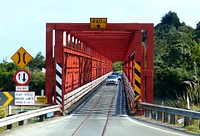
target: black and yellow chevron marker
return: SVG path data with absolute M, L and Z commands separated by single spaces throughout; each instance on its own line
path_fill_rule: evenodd
M 141 69 L 140 62 L 135 61 L 134 63 L 135 71 L 134 77 L 135 81 L 134 88 L 135 92 L 135 96 L 134 100 L 136 101 L 140 98 L 141 92 Z

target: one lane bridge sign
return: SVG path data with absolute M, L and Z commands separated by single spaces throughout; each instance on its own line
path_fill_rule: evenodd
M 0 106 L 3 106 L 14 105 L 14 94 L 15 96 L 14 92 L 0 92 Z
M 32 56 L 22 47 L 10 58 L 21 68 L 25 67 L 32 59 Z
M 15 73 L 14 78 L 14 82 L 18 85 L 27 85 L 29 83 L 30 79 L 30 75 L 28 71 L 24 70 L 19 70 Z

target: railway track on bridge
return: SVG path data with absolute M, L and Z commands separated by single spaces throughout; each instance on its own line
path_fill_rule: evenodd
M 118 90 L 120 86 L 119 84 L 118 86 L 112 85 L 107 85 L 109 86 L 104 86 L 96 92 L 88 102 L 81 105 L 80 106 L 73 114 L 77 116 L 84 116 L 84 117 L 72 134 L 72 136 L 81 135 L 85 133 L 87 132 L 85 131 L 92 131 L 90 130 L 94 127 L 91 127 L 92 124 L 95 125 L 95 123 L 99 125 L 99 130 L 94 132 L 96 132 L 95 136 L 96 135 L 100 135 L 103 136 L 107 133 L 106 132 L 109 122 L 109 120 L 111 116 L 115 115 L 115 103 Z M 99 121 L 99 115 L 100 117 L 100 122 L 97 121 L 97 117 Z

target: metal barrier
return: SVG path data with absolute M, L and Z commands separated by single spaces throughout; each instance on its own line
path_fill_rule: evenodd
M 133 111 L 135 101 L 134 100 L 135 95 L 134 90 L 133 90 L 129 81 L 124 72 L 123 71 L 123 76 L 126 89 L 125 88 L 129 102 L 128 100 L 128 103 L 129 106 L 128 107 L 130 112 L 132 112 L 132 109 Z
M 1 127 L 12 124 L 16 122 L 22 121 L 28 119 L 42 115 L 52 112 L 60 111 L 61 113 L 61 109 L 59 105 L 53 105 L 55 106 L 50 106 L 35 110 L 31 111 L 29 111 L 22 113 L 10 116 L 0 119 L 0 127 Z
M 184 117 L 184 126 L 188 126 L 189 124 L 189 118 L 191 118 L 200 119 L 200 112 L 188 110 L 186 109 L 177 108 L 166 106 L 152 104 L 142 102 L 144 103 L 140 103 L 140 107 L 144 109 L 144 113 L 145 117 L 149 117 L 158 121 L 162 121 L 166 123 L 175 124 L 176 117 L 175 116 L 175 115 L 179 115 Z

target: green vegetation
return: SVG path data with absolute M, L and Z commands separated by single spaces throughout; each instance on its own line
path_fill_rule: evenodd
M 119 71 L 117 72 L 122 71 L 122 62 L 114 62 L 113 65 L 113 70 L 114 72 Z
M 178 96 L 182 96 L 187 91 L 186 86 L 188 86 L 182 82 L 185 81 L 189 81 L 192 76 L 194 75 L 199 78 L 200 71 L 199 67 L 200 65 L 200 61 L 198 61 L 200 57 L 200 44 L 199 40 L 200 36 L 200 21 L 197 25 L 196 29 L 186 25 L 185 23 L 180 21 L 176 13 L 170 11 L 163 16 L 159 24 L 155 26 L 155 48 L 154 52 L 155 56 L 154 61 L 155 74 L 154 83 L 154 94 L 156 98 L 174 99 Z
M 200 85 L 198 80 L 196 76 L 192 76 L 191 80 L 189 81 L 183 81 L 184 84 L 186 84 L 187 88 L 186 92 L 182 93 L 184 94 L 182 95 L 177 96 L 177 100 L 176 101 L 172 101 L 168 102 L 169 105 L 175 107 L 188 109 L 189 107 L 191 110 L 200 111 Z
M 199 82 L 200 72 L 199 65 L 200 67 L 200 21 L 197 25 L 195 29 L 191 27 L 186 25 L 185 23 L 180 21 L 176 13 L 170 11 L 162 17 L 161 21 L 155 28 L 155 47 L 154 54 L 155 52 L 154 66 L 155 70 L 154 87 L 154 93 L 155 97 L 159 99 L 163 99 L 166 101 L 165 105 L 179 108 L 183 108 L 187 109 L 190 108 L 191 110 L 200 111 L 200 86 Z M 186 127 L 188 131 L 195 133 L 200 133 L 199 126 L 199 121 L 194 119 L 190 119 L 189 126 Z

